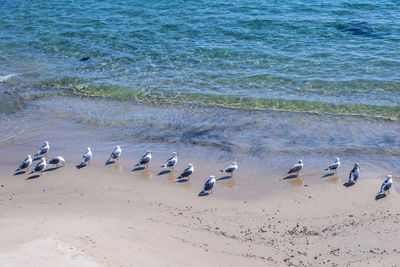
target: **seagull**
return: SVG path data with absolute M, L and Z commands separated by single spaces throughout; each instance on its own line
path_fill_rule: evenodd
M 173 156 L 167 160 L 165 164 L 161 166 L 163 168 L 170 167 L 172 171 L 173 170 L 175 165 L 176 165 L 178 160 L 177 157 L 178 153 L 174 152 L 173 151 Z
M 121 147 L 118 145 L 117 145 L 113 152 L 111 154 L 109 159 L 107 160 L 109 161 L 114 160 L 118 160 L 119 162 L 119 155 L 120 157 L 122 150 L 121 152 Z
M 349 183 L 353 184 L 356 183 L 360 175 L 360 167 L 358 163 L 355 163 L 354 166 L 349 175 Z
M 40 172 L 41 174 L 39 175 L 43 175 L 43 171 L 46 167 L 47 166 L 45 158 L 41 158 L 41 162 L 38 163 L 35 167 L 30 173 Z
M 392 178 L 392 176 L 390 175 L 388 175 L 387 179 L 384 181 L 381 187 L 381 189 L 379 193 L 380 194 L 381 194 L 385 193 L 386 195 L 386 192 L 390 193 L 389 189 L 391 188 L 393 183 Z
M 36 156 L 46 155 L 47 157 L 47 152 L 48 152 L 50 147 L 49 146 L 49 142 L 47 141 L 46 140 L 44 144 L 40 149 L 35 155 Z
M 238 168 L 238 166 L 236 162 L 233 162 L 231 165 L 225 168 L 220 170 L 220 172 L 224 172 L 232 174 L 230 175 L 233 176 L 233 172 L 237 170 Z
M 325 169 L 326 171 L 331 170 L 332 170 L 336 173 L 337 170 L 340 166 L 340 159 L 338 158 L 337 157 L 335 161 L 331 163 L 329 167 Z
M 150 162 L 152 155 L 151 157 L 152 152 L 149 150 L 147 150 L 145 155 L 143 155 L 141 159 L 139 161 L 135 166 L 138 167 L 136 166 L 145 165 L 148 169 L 148 163 Z
M 207 191 L 211 191 L 212 194 L 212 190 L 215 185 L 216 181 L 215 176 L 213 175 L 211 175 L 209 179 L 206 182 L 204 186 L 203 191 L 199 194 L 203 194 Z
M 16 172 L 23 169 L 27 168 L 29 172 L 29 167 L 32 163 L 32 159 L 31 155 L 28 155 L 20 165 L 16 171 Z
M 92 153 L 90 147 L 87 147 L 87 152 L 83 155 L 81 163 L 81 165 L 88 163 L 90 166 L 90 161 L 92 158 Z
M 300 171 L 303 167 L 303 161 L 301 160 L 296 164 L 289 170 L 288 174 L 293 173 L 297 173 L 298 176 Z
M 55 157 L 49 160 L 48 163 L 49 164 L 56 164 L 57 166 L 58 168 L 60 163 L 61 164 L 64 166 L 65 165 L 65 161 L 63 157 L 59 156 Z
M 187 177 L 189 181 L 190 180 L 190 176 L 193 174 L 194 170 L 193 164 L 190 163 L 186 169 L 176 178 L 179 179 L 183 178 Z

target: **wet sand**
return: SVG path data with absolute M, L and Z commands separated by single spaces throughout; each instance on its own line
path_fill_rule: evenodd
M 394 189 L 387 197 L 376 200 L 375 197 L 384 178 L 376 179 L 361 179 L 356 185 L 349 187 L 343 186 L 342 174 L 327 177 L 328 182 L 308 184 L 308 178 L 271 181 L 276 187 L 264 195 L 237 194 L 236 198 L 222 192 L 240 187 L 228 187 L 233 180 L 229 179 L 218 181 L 212 196 L 197 197 L 208 174 L 208 168 L 198 168 L 191 182 L 173 183 L 174 178 L 184 166 L 180 164 L 174 174 L 157 175 L 162 169 L 158 168 L 160 162 L 154 161 L 149 170 L 131 171 L 133 158 L 121 158 L 121 165 L 105 165 L 99 156 L 92 165 L 77 170 L 72 159 L 65 167 L 45 172 L 43 176 L 12 175 L 18 161 L 11 151 L 0 167 L 0 198 L 1 221 L 0 266 L 26 265 L 93 266 L 266 266 L 304 265 L 308 266 L 321 264 L 363 266 L 367 264 L 392 266 L 398 264 L 400 257 L 398 245 L 400 216 L 399 195 Z M 246 174 L 246 170 L 242 170 L 235 182 L 240 183 L 240 177 Z

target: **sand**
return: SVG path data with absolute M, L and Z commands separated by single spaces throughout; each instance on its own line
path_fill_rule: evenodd
M 306 177 L 302 180 L 291 179 L 292 186 L 288 181 L 280 180 L 272 182 L 289 185 L 262 196 L 238 195 L 237 199 L 219 194 L 219 190 L 228 190 L 224 183 L 229 183 L 229 179 L 218 181 L 213 195 L 198 197 L 206 171 L 199 170 L 191 182 L 174 183 L 173 178 L 180 173 L 157 175 L 161 170 L 158 164 L 152 164 L 149 170 L 132 171 L 115 165 L 106 166 L 96 162 L 80 170 L 68 161 L 65 167 L 45 172 L 43 176 L 30 178 L 28 174 L 12 175 L 15 166 L 4 164 L 0 167 L 0 236 L 0 266 L 218 266 L 311 266 L 323 264 L 330 266 L 366 266 L 398 266 L 400 261 L 400 215 L 399 194 L 394 190 L 386 197 L 376 200 L 375 197 L 384 178 L 376 179 L 361 179 L 356 185 L 349 187 L 343 186 L 345 175 L 332 176 L 328 182 L 307 185 Z M 243 169 L 238 172 L 236 179 L 245 173 Z

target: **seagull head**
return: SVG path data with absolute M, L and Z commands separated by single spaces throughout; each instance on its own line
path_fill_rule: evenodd
M 210 175 L 210 178 L 214 178 L 215 180 L 215 176 L 214 175 Z
M 303 161 L 302 160 L 298 160 L 300 161 L 297 163 L 302 165 L 303 163 Z
M 64 158 L 60 156 L 59 158 L 60 162 L 65 163 L 65 159 Z
M 122 147 L 118 145 L 117 144 L 116 148 L 119 149 Z
M 41 159 L 41 163 L 42 163 L 46 162 L 46 158 L 42 157 Z
M 32 159 L 31 155 L 27 155 L 28 160 L 29 159 Z
M 336 162 L 340 161 L 340 158 L 337 157 L 336 160 Z
M 392 179 L 392 175 L 388 175 L 387 179 Z
M 191 163 L 188 164 L 189 167 L 193 167 L 193 164 Z
M 233 162 L 233 165 L 237 165 L 237 162 Z
M 360 169 L 360 167 L 358 163 L 356 163 L 355 162 L 354 167 Z
M 91 148 L 89 147 L 87 147 L 87 152 L 90 152 L 91 150 Z
M 49 146 L 49 142 L 47 141 L 45 141 L 45 145 L 48 146 Z
M 152 151 L 148 150 L 146 151 L 146 155 L 152 154 Z
M 174 155 L 178 155 L 178 153 L 176 152 L 171 153 Z

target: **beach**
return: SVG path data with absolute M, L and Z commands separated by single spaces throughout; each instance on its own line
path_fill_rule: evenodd
M 345 265 L 356 266 L 397 266 L 400 256 L 398 245 L 400 213 L 398 193 L 394 190 L 383 199 L 374 199 L 383 179 L 362 179 L 356 184 L 349 187 L 343 186 L 344 177 L 338 181 L 309 185 L 305 184 L 295 185 L 261 196 L 239 196 L 235 199 L 223 197 L 220 192 L 227 181 L 218 181 L 213 194 L 202 197 L 197 196 L 201 190 L 194 181 L 206 176 L 207 171 L 199 168 L 192 182 L 174 183 L 174 176 L 155 175 L 159 170 L 158 165 L 151 166 L 149 170 L 132 171 L 112 165 L 105 166 L 97 162 L 79 170 L 68 161 L 66 166 L 46 172 L 40 177 L 24 174 L 13 176 L 14 165 L 2 165 L 1 170 L 1 225 L 0 266 L 64 266 L 68 265 L 91 266 L 215 266 L 311 266 L 320 265 L 341 266 Z M 235 174 L 238 178 L 246 174 L 246 169 Z M 288 183 L 281 179 L 275 183 Z
M 398 21 L 400 5 L 394 1 L 378 2 L 370 0 L 350 2 L 338 0 L 320 3 L 303 1 L 184 1 L 57 1 L 49 2 L 20 0 L 2 2 L 4 12 L 0 13 L 0 186 L 0 266 L 350 266 L 398 266 L 400 261 L 399 226 L 400 94 L 400 29 Z M 34 155 L 47 140 L 50 146 L 46 160 L 62 155 L 67 163 L 62 167 L 48 166 L 42 176 L 15 171 L 27 155 Z M 393 175 L 393 186 L 389 195 L 376 197 L 381 185 L 388 175 Z M 217 180 L 212 194 L 200 196 L 204 183 L 213 175 Z M 349 174 L 355 164 L 360 165 L 360 179 L 355 185 L 348 186 Z M 134 167 L 147 150 L 153 151 L 149 168 Z M 90 166 L 78 167 L 88 146 L 94 154 Z M 121 159 L 111 165 L 106 162 L 117 145 L 122 147 Z M 176 151 L 178 161 L 172 172 L 161 167 Z M 191 164 L 195 167 L 190 180 L 175 180 Z M 301 159 L 305 163 L 298 176 L 287 173 Z M 239 166 L 232 176 L 219 171 L 234 162 Z M 337 157 L 342 165 L 334 172 L 325 170 Z M 36 157 L 31 168 L 40 161 Z

